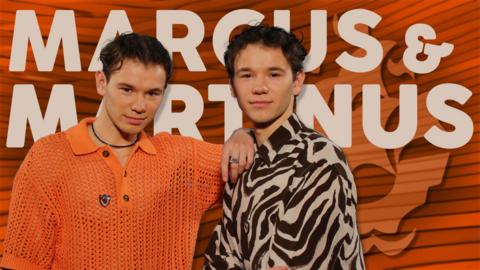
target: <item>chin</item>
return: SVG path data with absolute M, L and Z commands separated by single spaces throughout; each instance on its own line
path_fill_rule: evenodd
M 248 115 L 251 121 L 256 124 L 260 124 L 262 125 L 264 124 L 268 124 L 272 122 L 275 118 L 269 115 L 257 114 L 250 114 L 252 115 Z
M 126 134 L 134 135 L 140 133 L 145 128 L 142 126 L 135 126 L 129 125 L 127 124 L 121 128 L 121 131 Z

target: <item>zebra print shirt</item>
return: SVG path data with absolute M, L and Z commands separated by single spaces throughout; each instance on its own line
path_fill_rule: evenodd
M 327 139 L 315 131 L 308 128 L 294 114 L 264 142 L 257 150 L 254 162 L 249 170 L 244 172 L 236 184 L 229 182 L 226 187 L 223 198 L 223 218 L 216 227 L 206 251 L 204 269 L 267 269 L 274 266 L 287 266 L 291 269 L 365 269 L 360 237 L 356 225 L 356 208 L 357 203 L 356 188 L 345 158 L 340 149 Z

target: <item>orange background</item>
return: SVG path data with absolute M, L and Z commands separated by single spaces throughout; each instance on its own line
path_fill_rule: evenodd
M 34 84 L 41 108 L 44 114 L 53 84 L 73 84 L 79 120 L 96 114 L 100 100 L 94 89 L 94 76 L 87 69 L 110 10 L 125 9 L 134 31 L 155 36 L 156 31 L 155 12 L 161 9 L 173 10 L 178 9 L 191 10 L 201 17 L 205 26 L 204 40 L 197 49 L 208 71 L 204 72 L 189 72 L 180 54 L 173 54 L 175 70 L 171 83 L 191 85 L 201 93 L 205 103 L 204 113 L 198 125 L 204 139 L 209 142 L 222 143 L 224 110 L 222 102 L 208 102 L 207 89 L 209 84 L 227 84 L 226 71 L 213 54 L 212 39 L 213 30 L 219 20 L 230 11 L 243 8 L 252 9 L 265 15 L 264 22 L 273 25 L 273 10 L 290 10 L 291 29 L 304 37 L 305 47 L 310 48 L 310 10 L 328 10 L 328 46 L 327 55 L 320 69 L 308 73 L 307 83 L 315 84 L 325 99 L 330 100 L 333 84 L 352 83 L 354 96 L 353 113 L 353 147 L 345 150 L 355 175 L 360 201 L 358 216 L 368 269 L 480 269 L 480 180 L 479 144 L 480 12 L 479 1 L 297 1 L 200 1 L 130 2 L 104 1 L 100 4 L 94 1 L 26 1 L 18 2 L 1 0 L 0 5 L 0 67 L 2 75 L 0 81 L 0 241 L 5 236 L 11 187 L 15 173 L 33 142 L 29 128 L 24 148 L 5 148 L 13 85 L 23 83 Z M 35 9 L 45 43 L 55 10 L 74 9 L 83 72 L 68 72 L 64 71 L 63 56 L 60 48 L 53 72 L 38 72 L 31 51 L 27 54 L 26 72 L 9 72 L 8 69 L 16 10 Z M 382 121 L 388 130 L 395 130 L 398 120 L 398 84 L 414 83 L 418 85 L 418 127 L 415 139 L 402 149 L 386 150 L 374 147 L 364 138 L 361 121 L 361 84 L 374 83 L 382 85 Z M 473 94 L 464 105 L 447 103 L 469 114 L 474 123 L 474 136 L 465 146 L 451 150 L 437 148 L 423 138 L 423 134 L 433 125 L 443 126 L 447 130 L 452 130 L 450 126 L 431 117 L 426 110 L 425 96 L 431 88 L 442 83 L 456 83 L 468 88 Z M 361 74 L 344 71 L 334 60 L 344 51 L 362 55 L 362 51 L 345 42 L 336 34 L 336 22 L 339 15 L 356 8 L 364 8 L 380 14 L 383 20 L 369 33 L 382 43 L 385 55 L 381 66 L 372 72 Z M 435 29 L 438 38 L 433 43 L 449 42 L 455 46 L 451 55 L 443 59 L 436 70 L 428 74 L 414 74 L 405 69 L 401 61 L 405 47 L 404 36 L 407 28 L 416 23 L 427 23 Z M 206 213 L 199 231 L 193 269 L 200 269 L 204 250 L 214 227 L 221 216 L 220 208 L 216 207 Z M 174 37 L 182 37 L 188 32 L 184 26 L 174 26 Z M 173 110 L 182 111 L 183 103 L 174 102 Z

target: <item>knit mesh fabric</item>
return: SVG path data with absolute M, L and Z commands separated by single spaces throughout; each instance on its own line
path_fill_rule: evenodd
M 21 166 L 14 181 L 3 260 L 0 266 L 18 269 L 191 269 L 197 232 L 203 212 L 217 201 L 223 189 L 220 173 L 221 146 L 163 133 L 149 139 L 158 153 L 152 155 L 137 147 L 125 167 L 111 168 L 113 154 L 106 158 L 102 153 L 109 147 L 102 147 L 90 154 L 74 155 L 64 132 L 42 138 L 33 145 Z M 102 193 L 111 196 L 109 204 L 104 207 L 99 202 L 99 197 Z M 124 193 L 129 195 L 128 202 L 122 201 Z

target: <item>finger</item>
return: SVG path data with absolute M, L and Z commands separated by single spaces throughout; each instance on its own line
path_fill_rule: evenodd
M 226 182 L 228 181 L 229 165 L 229 157 L 230 155 L 227 148 L 224 146 L 222 155 L 221 164 L 222 179 L 225 183 Z
M 234 184 L 235 183 L 236 183 L 238 175 L 238 165 L 239 167 L 238 163 L 230 163 L 230 168 L 229 172 L 230 178 Z
M 239 175 L 245 170 L 247 161 L 246 162 L 247 156 L 247 151 L 245 147 L 239 147 L 239 162 L 238 175 Z
M 253 148 L 249 147 L 247 150 L 247 161 L 246 168 L 247 170 L 250 169 L 250 168 L 253 163 L 254 155 L 255 153 Z
M 231 179 L 234 183 L 237 181 L 239 164 L 237 163 L 230 163 L 230 175 Z M 232 151 L 230 157 L 238 160 L 239 155 L 238 150 L 239 149 L 235 149 L 233 150 Z
M 288 270 L 288 267 L 286 266 L 276 266 L 272 268 L 267 269 L 270 270 Z

